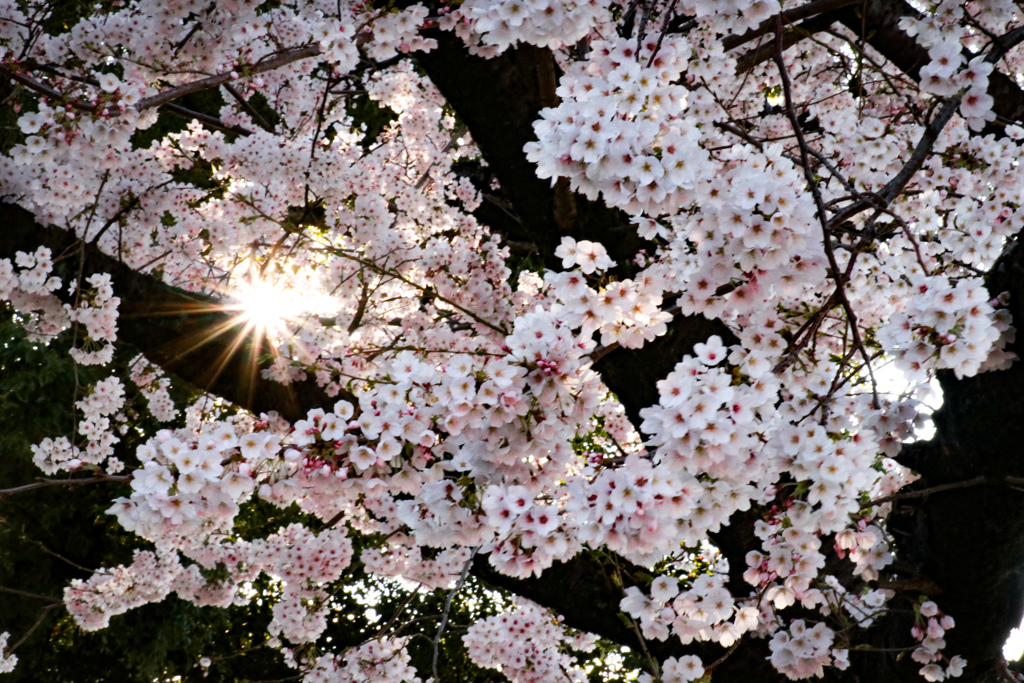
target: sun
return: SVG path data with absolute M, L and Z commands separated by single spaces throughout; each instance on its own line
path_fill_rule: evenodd
M 301 298 L 297 292 L 272 281 L 257 278 L 240 285 L 233 295 L 238 301 L 238 307 L 242 317 L 259 329 L 266 331 L 283 329 L 285 321 L 296 318 L 301 308 Z

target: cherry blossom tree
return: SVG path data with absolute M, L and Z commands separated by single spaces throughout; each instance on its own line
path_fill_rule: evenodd
M 62 348 L 90 380 L 72 387 L 75 426 L 32 444 L 38 478 L 0 493 L 88 486 L 110 491 L 108 517 L 139 541 L 132 559 L 67 584 L 62 604 L 82 630 L 105 629 L 113 617 L 168 597 L 223 608 L 254 600 L 254 581 L 275 586 L 265 641 L 306 681 L 436 681 L 453 598 L 472 580 L 518 596 L 503 614 L 479 617 L 460 637 L 469 659 L 514 681 L 586 680 L 582 656 L 602 640 L 639 652 L 640 680 L 1016 681 L 1000 649 L 1023 613 L 1024 419 L 1013 324 L 1021 312 L 1024 105 L 1021 9 L 1002 1 L 906 3 L 902 0 L 464 0 L 460 3 L 103 1 L 83 17 L 60 18 L 48 2 L 2 0 L 0 37 L 13 137 L 0 160 L 5 220 L 0 236 L 0 296 L 35 342 Z M 339 647 L 325 639 L 333 599 L 360 577 L 384 578 L 448 596 L 434 623 L 432 665 L 415 669 L 400 619 L 364 641 Z M 257 535 L 238 531 L 241 518 L 267 508 L 294 512 L 295 520 Z M 0 636 L 0 668 L 16 665 L 19 635 Z M 174 401 L 173 386 L 194 387 L 194 400 Z

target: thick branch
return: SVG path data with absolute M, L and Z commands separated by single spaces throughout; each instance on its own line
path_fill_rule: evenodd
M 118 338 L 138 348 L 153 362 L 197 387 L 209 391 L 258 414 L 274 410 L 292 421 L 304 417 L 308 408 L 329 405 L 333 402 L 313 380 L 307 380 L 287 386 L 262 378 L 255 360 L 272 352 L 268 343 L 251 335 L 240 337 L 246 322 L 236 311 L 226 310 L 222 302 L 214 298 L 186 292 L 166 285 L 151 276 L 139 273 L 103 253 L 93 245 L 82 246 L 74 236 L 61 229 L 38 225 L 30 212 L 15 205 L 1 204 L 4 230 L 0 232 L 0 258 L 12 258 L 17 251 L 32 252 L 40 246 L 48 246 L 55 256 L 74 253 L 74 268 L 67 271 L 77 274 L 78 250 L 84 249 L 84 276 L 97 272 L 111 273 L 115 291 L 122 301 L 119 311 Z M 60 292 L 71 301 L 65 287 Z
M 757 27 L 750 29 L 743 34 L 727 36 L 721 42 L 726 52 L 762 36 L 772 33 L 776 30 L 776 23 L 780 20 L 785 26 L 815 16 L 830 13 L 836 10 L 856 3 L 861 0 L 813 0 L 808 3 L 782 12 L 761 22 Z
M 903 0 L 864 0 L 858 4 L 840 9 L 834 15 L 837 20 L 863 39 L 890 62 L 914 80 L 919 80 L 919 70 L 931 60 L 926 50 L 899 28 L 899 20 L 906 16 L 917 17 L 921 14 Z M 1011 78 L 997 70 L 990 74 L 988 92 L 994 99 L 993 110 L 1000 120 L 1013 122 L 1024 120 L 1024 93 Z M 1001 41 L 997 49 L 1007 50 L 1022 37 L 1017 32 Z
M 224 72 L 186 83 L 170 88 L 150 97 L 140 100 L 134 107 L 140 111 L 160 106 L 191 93 L 220 86 L 237 79 L 243 75 L 251 75 L 273 70 L 294 62 L 320 54 L 320 47 L 317 43 L 282 51 L 274 55 L 261 60 L 252 65 L 246 65 L 239 68 L 243 73 L 235 71 Z
M 128 476 L 124 476 L 100 474 L 96 476 L 86 478 L 64 479 L 45 479 L 41 478 L 32 483 L 6 489 L 0 489 L 0 498 L 1 498 L 35 489 L 56 486 L 76 486 L 104 482 L 127 482 L 131 478 Z

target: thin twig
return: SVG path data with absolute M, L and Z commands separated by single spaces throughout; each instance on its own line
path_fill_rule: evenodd
M 185 118 L 198 120 L 209 127 L 247 137 L 252 135 L 253 131 L 239 125 L 228 125 L 218 118 L 204 113 L 188 109 L 180 105 L 169 102 L 164 102 L 158 106 L 163 109 L 179 115 Z M 0 73 L 36 92 L 53 100 L 63 101 L 65 97 L 63 93 L 23 74 L 6 67 L 0 66 Z M 67 103 L 74 109 L 94 113 L 98 112 L 101 107 L 79 100 L 73 100 Z M 93 79 L 83 79 L 60 73 L 57 69 L 37 67 L 37 68 L 64 78 L 81 82 L 98 87 L 98 83 Z M 120 112 L 116 109 L 108 108 L 105 113 L 115 115 Z
M 742 640 L 738 640 L 731 646 L 730 646 L 722 656 L 714 662 L 705 667 L 705 672 L 712 672 L 729 658 L 738 648 Z
M 54 603 L 43 607 L 38 618 L 29 630 L 3 654 L 8 657 L 11 654 L 31 636 L 43 622 L 51 610 L 61 606 L 64 603 Z
M 2 592 L 38 600 L 42 600 L 54 604 L 63 604 L 62 600 L 43 595 L 6 587 L 4 586 L 0 586 L 0 592 Z
M 4 523 L 24 542 L 34 545 L 39 548 L 42 552 L 62 561 L 71 566 L 79 570 L 90 574 L 94 574 L 95 570 L 79 564 L 63 556 L 52 550 L 39 540 L 31 538 L 28 534 L 23 531 L 16 528 L 8 523 L 1 517 L 0 522 Z
M 274 134 L 275 132 L 274 128 L 242 95 L 234 86 L 229 83 L 225 83 L 223 87 L 239 104 L 260 127 L 267 132 Z
M 463 125 L 457 128 L 452 133 L 450 140 L 442 150 L 440 154 L 446 154 L 459 146 L 459 141 L 469 130 Z M 436 165 L 438 161 L 433 161 L 420 177 L 415 186 L 417 190 L 422 189 L 426 184 L 429 179 L 430 172 Z
M 377 632 L 376 637 L 379 638 L 389 631 L 393 625 L 397 622 L 401 615 L 418 595 L 424 584 L 417 584 L 406 600 L 401 604 L 395 613 Z
M 896 500 L 908 499 L 926 497 L 932 494 L 944 491 L 976 486 L 988 483 L 994 483 L 984 476 L 978 476 L 973 479 L 937 485 L 929 488 L 912 491 L 899 492 L 872 500 L 867 503 L 862 505 L 860 509 L 865 509 Z M 1007 477 L 1005 482 L 1009 483 L 1011 478 Z
M 472 554 L 463 567 L 460 577 L 456 585 L 448 594 L 440 625 L 433 641 L 432 671 L 435 682 L 440 680 L 438 673 L 439 643 L 446 627 L 452 602 L 455 596 L 466 581 L 470 569 L 479 550 L 479 546 L 472 550 Z
M 160 108 L 179 115 L 183 117 L 197 120 L 209 127 L 226 132 L 235 134 L 245 137 L 253 135 L 253 131 L 241 125 L 230 125 L 226 124 L 220 119 L 216 117 L 186 108 L 174 103 L 164 103 Z
M 425 293 L 429 290 L 433 298 L 450 306 L 479 323 L 503 335 L 509 334 L 503 325 L 491 323 L 477 314 L 446 297 L 438 293 L 429 286 L 420 285 L 412 281 L 395 271 L 390 270 L 377 264 L 371 260 L 360 257 L 337 248 L 327 247 L 326 250 L 330 253 L 353 261 L 379 274 L 392 277 Z
M 783 91 L 786 113 L 796 137 L 801 157 L 804 174 L 812 194 L 823 233 L 823 246 L 836 288 L 834 293 L 844 309 L 854 345 L 862 356 L 872 384 L 873 405 L 877 408 L 879 404 L 876 383 L 871 366 L 870 355 L 864 345 L 858 328 L 857 317 L 845 292 L 845 285 L 857 252 L 852 250 L 846 273 L 841 273 L 831 242 L 831 227 L 839 223 L 828 220 L 827 211 L 818 184 L 810 167 L 809 148 L 794 106 L 791 84 L 783 56 L 783 27 L 781 18 L 776 18 L 776 51 L 774 59 L 779 71 Z

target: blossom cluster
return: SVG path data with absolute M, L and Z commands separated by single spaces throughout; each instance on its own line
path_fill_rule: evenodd
M 113 295 L 110 274 L 96 273 L 85 278 L 90 288 L 80 293 L 80 300 L 77 305 L 61 304 L 54 294 L 61 286 L 60 278 L 51 275 L 53 267 L 52 255 L 48 247 L 40 247 L 33 253 L 17 252 L 14 265 L 9 259 L 0 259 L 0 301 L 10 300 L 16 309 L 32 317 L 34 336 L 44 341 L 58 333 L 72 323 L 80 323 L 85 331 L 83 347 L 71 349 L 71 355 L 79 364 L 107 364 L 113 357 L 113 342 L 116 338 L 117 308 L 121 300 Z
M 18 656 L 11 654 L 5 656 L 4 651 L 7 647 L 7 643 L 10 635 L 7 631 L 0 633 L 0 673 L 9 673 L 13 671 L 16 666 L 18 661 Z
M 698 0 L 693 3 L 696 17 L 706 20 L 710 20 L 733 27 L 734 32 L 739 33 L 755 27 L 781 10 L 781 4 L 776 0 L 739 0 L 732 2 L 718 2 L 714 0 Z
M 305 669 L 302 681 L 306 683 L 361 683 L 368 680 L 378 681 L 382 683 L 422 683 L 410 663 L 409 656 L 405 648 L 409 639 L 402 637 L 373 639 L 348 650 L 343 657 L 325 653 L 301 667 Z
M 674 657 L 669 657 L 661 663 L 661 674 L 660 679 L 662 683 L 688 683 L 704 676 L 705 670 L 699 657 L 695 655 L 685 655 L 678 658 Z M 639 680 L 643 683 L 653 680 L 649 674 L 642 674 Z
M 818 425 L 783 425 L 773 434 L 767 445 L 767 451 L 776 455 L 783 467 L 808 487 L 807 502 L 818 506 L 819 531 L 836 531 L 845 526 L 849 518 L 856 515 L 860 507 L 858 497 L 861 491 L 870 490 L 878 476 L 871 466 L 877 457 L 878 445 L 865 431 L 845 437 L 832 433 Z
M 677 578 L 661 575 L 652 582 L 649 598 L 636 586 L 627 587 L 619 608 L 638 621 L 641 632 L 647 638 L 665 640 L 673 635 L 686 645 L 696 640 L 720 643 L 724 647 L 729 647 L 747 632 L 760 629 L 760 611 L 751 604 L 738 605 L 720 577 L 702 573 L 681 589 Z M 691 669 L 701 662 L 689 660 Z
M 175 433 L 165 430 L 157 441 L 144 444 L 137 452 L 145 466 L 133 472 L 131 497 L 118 499 L 110 510 L 124 527 L 173 549 L 163 563 L 174 562 L 179 551 L 196 563 L 167 572 L 169 577 L 160 589 L 201 604 L 231 604 L 240 585 L 264 571 L 280 582 L 281 596 L 273 606 L 270 632 L 297 644 L 316 640 L 326 626 L 327 595 L 319 586 L 337 580 L 352 559 L 352 544 L 344 531 L 333 527 L 315 534 L 302 525 L 293 524 L 263 539 L 210 544 L 208 540 L 230 529 L 240 504 L 253 494 L 254 482 L 248 473 L 266 467 L 268 459 L 280 456 L 266 438 L 236 437 L 231 427 L 224 425 L 195 442 L 182 441 L 183 429 Z M 131 608 L 139 591 L 130 585 L 132 578 L 149 571 L 149 556 L 137 556 L 135 565 L 97 574 L 90 581 L 76 586 L 72 597 L 81 607 L 72 613 L 84 628 L 101 628 L 108 616 Z M 230 567 L 229 577 L 211 584 L 198 568 L 214 569 L 218 566 Z M 226 469 L 222 462 L 235 461 Z
M 386 548 L 367 548 L 360 553 L 360 560 L 367 570 L 378 576 L 398 576 L 418 583 L 428 588 L 439 588 L 448 587 L 456 581 L 466 563 L 470 560 L 472 551 L 467 548 L 442 549 L 435 557 L 427 559 L 421 547 L 410 547 L 399 543 L 393 538 Z
M 525 147 L 527 158 L 536 164 L 540 178 L 568 177 L 573 188 L 592 198 L 602 195 L 606 203 L 636 214 L 643 212 L 652 215 L 670 212 L 694 201 L 693 187 L 710 173 L 709 156 L 699 145 L 700 133 L 683 115 L 687 99 L 687 89 L 675 83 L 685 69 L 690 47 L 684 38 L 670 35 L 659 45 L 652 42 L 637 51 L 634 41 L 596 42 L 587 62 L 574 64 L 557 91 L 562 101 L 556 108 L 542 110 L 542 118 L 533 125 L 538 139 Z
M 769 643 L 772 665 L 778 670 L 792 680 L 824 676 L 824 667 L 833 666 L 844 671 L 849 665 L 847 650 L 832 648 L 835 632 L 822 622 L 809 627 L 803 619 L 796 619 L 787 630 L 780 630 L 774 635 Z
M 840 552 L 848 550 L 850 560 L 855 563 L 854 573 L 863 577 L 868 580 L 877 579 L 880 571 L 892 561 L 886 537 L 882 529 L 875 525 L 868 525 L 863 518 L 858 524 L 856 529 L 845 529 L 836 535 L 836 544 Z
M 864 602 L 883 604 L 891 595 L 880 592 L 869 599 L 836 589 L 828 576 L 823 577 L 828 588 L 815 585 L 826 559 L 820 543 L 819 513 L 804 501 L 793 501 L 785 511 L 773 510 L 774 516 L 767 521 L 758 520 L 754 531 L 762 541 L 762 551 L 749 551 L 746 557 L 747 568 L 743 578 L 762 592 L 778 611 L 798 602 L 807 609 L 819 607 L 825 612 L 838 606 L 851 613 L 859 613 Z M 881 530 L 862 522 L 859 529 L 844 529 L 836 535 L 836 552 L 841 557 L 849 556 L 849 560 L 855 563 L 854 573 L 868 580 L 877 578 L 881 570 L 893 561 L 887 540 Z
M 590 651 L 594 644 L 593 636 L 571 635 L 550 615 L 529 601 L 518 599 L 512 611 L 476 621 L 462 638 L 471 660 L 479 666 L 499 670 L 513 683 L 545 683 L 552 680 L 566 679 L 575 683 L 581 683 L 587 680 L 586 674 L 566 650 Z
M 371 58 L 381 61 L 394 57 L 397 53 L 426 52 L 436 47 L 436 40 L 420 36 L 419 29 L 424 25 L 429 10 L 421 4 L 416 4 L 396 12 L 384 12 L 372 22 L 372 41 L 367 44 L 366 51 Z
M 170 422 L 177 417 L 178 411 L 169 393 L 170 381 L 161 368 L 153 364 L 140 354 L 129 362 L 131 380 L 139 390 L 140 394 L 146 399 L 149 411 L 159 422 Z
M 118 377 L 110 377 L 96 383 L 85 397 L 75 403 L 76 408 L 83 413 L 77 425 L 77 431 L 85 440 L 84 449 L 73 443 L 66 437 L 45 438 L 38 444 L 32 446 L 33 463 L 49 475 L 61 470 L 73 471 L 85 465 L 100 466 L 106 461 L 105 469 L 112 474 L 122 469 L 123 464 L 113 456 L 114 446 L 121 439 L 114 433 L 110 418 L 119 412 L 124 404 L 124 388 Z
M 663 299 L 662 282 L 655 278 L 645 281 L 622 279 L 596 290 L 587 283 L 584 275 L 610 266 L 611 262 L 603 245 L 586 241 L 576 243 L 565 237 L 562 244 L 563 264 L 579 263 L 579 271 L 547 272 L 544 281 L 550 290 L 559 292 L 558 299 L 561 303 L 558 313 L 567 327 L 578 328 L 583 339 L 599 331 L 602 346 L 618 344 L 626 348 L 639 348 L 665 333 L 671 316 L 662 309 Z
M 229 449 L 233 449 L 237 439 L 230 427 L 224 426 L 217 433 L 202 435 L 196 443 L 180 432 L 176 435 L 168 430 L 138 448 L 136 454 L 142 465 L 132 473 L 132 491 L 130 498 L 119 498 L 108 512 L 117 516 L 120 525 L 144 537 L 156 539 L 183 539 L 191 536 L 201 538 L 201 529 L 214 530 L 229 528 L 239 509 L 238 501 L 246 499 L 251 493 L 253 484 L 248 463 L 243 462 L 226 470 L 221 463 Z
M 267 538 L 253 543 L 252 554 L 257 565 L 271 568 L 271 573 L 283 581 L 282 595 L 272 609 L 272 618 L 267 631 L 273 636 L 281 636 L 295 644 L 315 642 L 326 627 L 329 608 L 329 594 L 317 586 L 337 580 L 352 558 L 352 546 L 345 533 L 336 529 L 327 529 L 316 536 L 302 525 L 292 524 Z
M 0 259 L 0 301 L 10 301 L 15 308 L 31 320 L 26 327 L 32 339 L 45 341 L 65 328 L 68 322 L 66 310 L 57 298 L 51 294 L 61 287 L 60 279 L 51 275 L 53 264 L 51 250 L 46 247 L 39 247 L 34 253 L 16 252 L 15 263 L 6 258 Z
M 14 265 L 8 258 L 0 259 L 0 295 L 5 300 L 9 299 L 15 289 L 20 289 L 29 294 L 42 294 L 56 290 L 60 287 L 60 279 L 49 276 L 53 266 L 51 251 L 46 247 L 40 247 L 33 253 L 17 252 Z M 18 271 L 13 270 L 17 265 Z
M 471 45 L 479 41 L 493 50 L 484 50 L 484 54 L 499 54 L 518 42 L 554 49 L 573 44 L 588 35 L 597 24 L 608 23 L 610 0 L 500 0 L 496 2 L 485 0 L 467 0 L 448 16 L 442 25 L 453 29 Z
M 943 613 L 933 601 L 925 600 L 920 603 L 916 610 L 919 615 L 919 623 L 912 628 L 912 634 L 921 645 L 914 650 L 911 656 L 914 661 L 924 665 L 920 670 L 921 676 L 927 681 L 940 681 L 961 676 L 966 663 L 961 656 L 955 655 L 947 660 L 945 668 L 941 665 L 944 658 L 940 651 L 945 647 L 944 635 L 946 631 L 954 627 L 954 621 L 952 617 Z
M 589 275 L 596 272 L 600 273 L 615 265 L 608 255 L 604 245 L 587 240 L 582 240 L 578 242 L 572 238 L 567 236 L 562 238 L 560 246 L 555 250 L 555 256 L 562 259 L 562 268 L 570 268 L 578 264 L 582 273 Z
M 95 273 L 85 279 L 91 288 L 82 292 L 82 300 L 75 306 L 66 305 L 70 320 L 83 325 L 85 332 L 82 347 L 71 349 L 71 355 L 79 364 L 106 364 L 112 360 L 114 350 L 113 343 L 116 339 L 117 308 L 121 300 L 114 296 L 110 275 L 105 273 Z
M 64 593 L 64 602 L 69 612 L 79 626 L 87 630 L 98 630 L 106 627 L 111 617 L 142 605 L 163 600 L 173 589 L 176 581 L 183 571 L 176 553 L 143 551 L 136 550 L 131 565 L 98 570 L 88 580 L 74 579 Z
M 959 111 L 973 131 L 979 131 L 989 122 L 996 118 L 992 109 L 994 101 L 988 90 L 989 77 L 995 66 L 983 56 L 974 57 L 968 62 L 963 55 L 964 33 L 954 20 L 963 16 L 963 9 L 949 6 L 929 17 L 902 17 L 900 27 L 928 51 L 929 62 L 920 69 L 920 87 L 922 91 L 944 98 L 960 97 Z
M 711 496 L 705 487 L 691 475 L 680 473 L 668 464 L 655 465 L 648 459 L 630 455 L 623 467 L 601 471 L 586 487 L 580 489 L 566 507 L 573 512 L 579 528 L 577 537 L 594 548 L 603 545 L 628 557 L 641 558 L 658 557 L 667 553 L 681 541 L 694 542 L 706 528 L 720 524 L 725 519 L 713 513 L 708 503 Z
M 1000 339 L 1001 333 L 989 295 L 980 278 L 966 278 L 954 283 L 940 274 L 917 279 L 912 284 L 917 294 L 909 301 L 905 310 L 894 314 L 878 332 L 879 339 L 886 351 L 894 357 L 898 368 L 911 378 L 924 379 L 926 372 L 941 369 L 952 369 L 958 378 L 976 374 L 992 353 L 994 344 Z
M 729 352 L 719 336 L 713 336 L 705 343 L 698 344 L 695 350 L 697 357 L 686 356 L 665 379 L 658 382 L 659 404 L 643 410 L 641 430 L 651 436 L 649 444 L 658 447 L 658 457 L 690 472 L 705 472 L 717 479 L 756 481 L 765 471 L 763 461 L 751 457 L 762 449 L 757 434 L 762 430 L 761 424 L 773 416 L 772 404 L 778 387 L 770 374 L 753 383 L 734 383 L 733 374 L 724 362 Z

